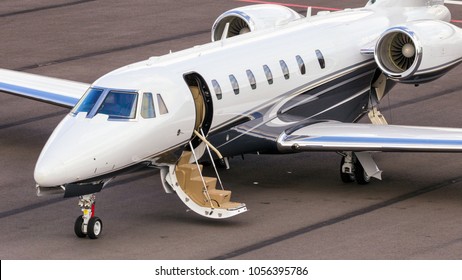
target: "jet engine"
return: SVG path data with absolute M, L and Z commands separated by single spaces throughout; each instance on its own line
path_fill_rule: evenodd
M 391 79 L 401 83 L 418 84 L 432 81 L 440 77 L 462 62 L 462 30 L 450 24 L 442 21 L 428 20 L 417 21 L 401 26 L 392 27 L 382 34 L 377 42 L 374 53 L 376 62 L 385 75 Z
M 226 28 L 227 30 L 226 38 L 233 37 L 245 33 L 272 28 L 286 24 L 290 22 L 304 17 L 291 9 L 280 5 L 262 4 L 264 5 L 253 5 L 229 10 L 218 17 L 212 27 L 212 41 L 217 41 L 221 39 Z

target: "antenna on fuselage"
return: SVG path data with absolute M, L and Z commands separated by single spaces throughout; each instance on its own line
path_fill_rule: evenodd
M 312 8 L 310 5 L 307 9 L 306 17 L 308 18 L 312 16 Z

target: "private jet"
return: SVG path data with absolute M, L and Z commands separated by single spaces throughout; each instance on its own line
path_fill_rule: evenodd
M 217 172 L 216 177 L 203 176 L 201 161 L 217 162 L 228 165 L 228 157 L 246 154 L 283 154 L 316 151 L 329 151 L 341 154 L 340 177 L 343 182 L 366 184 L 373 178 L 381 179 L 381 172 L 371 154 L 377 152 L 462 152 L 462 129 L 389 125 L 379 109 L 380 102 L 397 83 L 417 85 L 436 80 L 462 62 L 462 30 L 450 23 L 451 15 L 443 0 L 371 0 L 364 7 L 333 12 L 321 11 L 314 15 L 310 8 L 303 15 L 285 6 L 270 4 L 250 5 L 226 11 L 216 19 L 211 31 L 211 42 L 184 50 L 150 58 L 115 70 L 88 84 L 4 69 L 0 69 L 0 91 L 72 109 L 53 132 L 43 149 L 36 164 L 34 176 L 38 196 L 57 194 L 78 198 L 82 213 L 74 223 L 74 232 L 78 237 L 96 239 L 101 235 L 103 226 L 101 219 L 95 216 L 95 196 L 118 175 L 148 167 L 159 169 L 161 182 L 166 193 L 175 193 L 188 208 L 202 216 L 215 219 L 228 218 L 248 211 L 245 203 L 231 201 L 231 191 L 225 189 Z M 357 122 L 367 116 L 371 123 Z

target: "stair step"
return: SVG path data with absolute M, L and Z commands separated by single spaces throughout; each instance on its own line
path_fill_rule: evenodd
M 185 173 L 186 178 L 191 178 L 199 176 L 202 171 L 203 167 L 202 165 L 199 165 L 199 169 L 198 170 L 197 164 L 184 164 L 177 166 L 177 170 L 179 169 L 184 171 Z
M 177 164 L 177 166 L 179 165 L 188 164 L 190 163 L 191 155 L 192 157 L 192 152 L 188 151 L 183 151 L 183 153 L 179 160 Z
M 221 208 L 221 205 L 225 203 L 230 202 L 231 195 L 231 191 L 225 190 L 219 190 L 213 189 L 215 190 L 209 190 L 209 195 L 213 203 L 218 205 L 215 206 Z
M 220 208 L 225 209 L 236 209 L 241 208 L 247 206 L 243 203 L 233 202 L 226 202 L 222 204 L 221 203 Z
M 189 182 L 187 180 L 186 185 L 188 185 L 189 184 L 191 188 L 199 188 L 201 191 L 203 188 L 203 182 L 201 177 L 199 176 L 198 176 L 190 179 Z M 216 187 L 217 182 L 217 178 L 211 177 L 203 177 L 204 180 L 207 188 L 210 192 L 210 190 L 214 190 Z
M 230 201 L 232 192 L 227 190 L 216 189 L 217 178 L 211 177 L 201 177 L 203 166 L 194 163 L 190 163 L 193 154 L 189 151 L 184 151 L 181 157 L 178 161 L 173 175 L 176 176 L 177 183 L 180 187 L 177 191 L 178 195 L 182 198 L 183 202 L 198 214 L 208 217 L 218 218 L 219 219 L 233 216 L 247 211 L 246 204 Z M 205 182 L 206 192 L 204 189 L 204 181 Z M 209 208 L 216 209 L 216 211 L 211 210 Z

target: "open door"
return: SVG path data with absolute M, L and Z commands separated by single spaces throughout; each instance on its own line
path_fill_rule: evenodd
M 194 129 L 199 132 L 202 130 L 205 136 L 207 135 L 210 129 L 212 123 L 213 115 L 213 104 L 211 94 L 209 89 L 205 81 L 202 76 L 197 73 L 193 72 L 194 73 L 185 74 L 184 78 L 190 90 L 194 100 L 196 113 L 195 121 L 195 125 Z M 202 142 L 199 138 L 194 135 L 191 140 L 194 147 L 196 147 Z
M 211 145 L 205 138 L 211 127 L 213 115 L 213 105 L 211 95 L 208 87 L 204 79 L 197 73 L 194 72 L 183 75 L 185 80 L 193 97 L 195 105 L 195 125 L 194 130 L 197 131 L 200 138 L 193 133 L 189 146 L 185 148 L 178 162 L 174 165 L 170 165 L 168 170 L 163 171 L 164 180 L 167 191 L 174 191 L 179 197 L 183 203 L 196 213 L 208 218 L 221 219 L 231 217 L 246 212 L 247 209 L 245 204 L 231 201 L 231 191 L 224 189 L 223 185 L 216 169 L 217 178 L 202 175 L 203 166 L 198 161 L 201 155 L 197 156 L 197 150 L 203 149 L 202 153 L 208 150 L 211 160 L 213 160 L 209 149 Z M 220 188 L 217 188 L 218 181 Z M 201 138 L 205 140 L 203 144 Z

